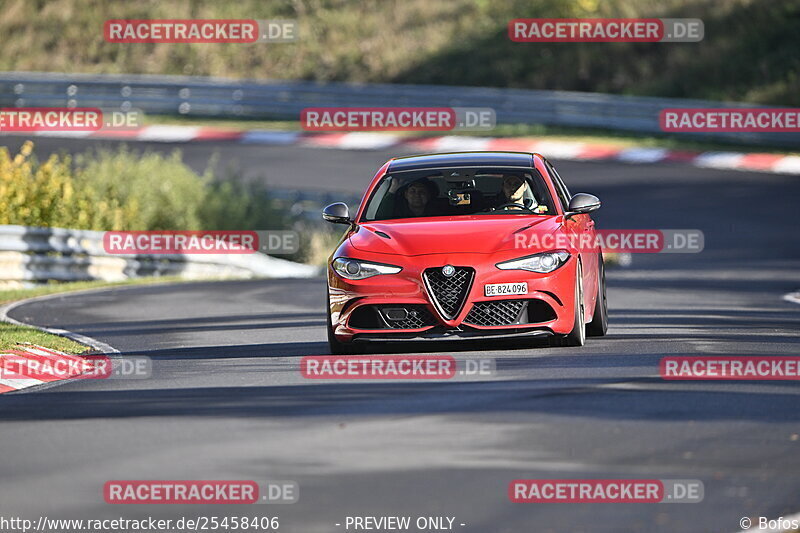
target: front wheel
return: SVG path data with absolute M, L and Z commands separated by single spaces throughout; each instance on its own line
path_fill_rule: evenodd
M 598 288 L 598 294 L 596 300 L 593 318 L 591 322 L 586 325 L 586 330 L 587 336 L 605 336 L 608 328 L 608 314 L 606 294 L 606 287 L 603 255 L 599 253 Z
M 576 271 L 576 278 L 574 310 L 574 321 L 572 331 L 567 335 L 563 337 L 555 339 L 555 344 L 558 346 L 572 347 L 585 346 L 586 336 L 585 312 L 583 300 L 582 266 L 579 261 Z

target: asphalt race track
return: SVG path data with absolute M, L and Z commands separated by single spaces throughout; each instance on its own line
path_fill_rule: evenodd
M 604 202 L 596 218 L 599 228 L 702 229 L 706 235 L 703 253 L 637 255 L 630 269 L 608 269 L 610 328 L 607 338 L 589 339 L 585 348 L 546 348 L 516 343 L 434 345 L 424 351 L 464 359 L 496 358 L 497 375 L 490 378 L 427 383 L 305 381 L 299 374 L 299 356 L 326 354 L 323 280 L 232 281 L 106 290 L 22 305 L 10 314 L 16 320 L 71 330 L 111 344 L 125 356 L 145 355 L 154 359 L 153 379 L 78 381 L 27 393 L 0 396 L 0 480 L 0 515 L 61 518 L 220 516 L 265 514 L 280 516 L 282 532 L 311 533 L 343 531 L 346 516 L 454 516 L 456 532 L 737 532 L 741 516 L 774 518 L 800 512 L 800 395 L 794 382 L 672 382 L 659 379 L 657 362 L 665 355 L 800 355 L 800 307 L 781 298 L 800 287 L 799 177 L 697 169 L 681 165 L 554 162 L 573 192 L 592 192 Z M 397 154 L 219 143 L 180 145 L 154 143 L 152 149 L 182 148 L 186 162 L 201 170 L 215 149 L 225 164 L 275 185 L 360 193 L 380 163 Z M 214 479 L 295 480 L 300 486 L 300 501 L 292 506 L 115 506 L 103 502 L 102 484 L 113 479 Z M 705 501 L 694 504 L 512 504 L 506 493 L 511 480 L 536 478 L 700 479 L 705 485 Z M 37 152 L 80 151 L 105 141 L 37 139 Z M 15 150 L 23 139 L 5 138 L 6 145 Z

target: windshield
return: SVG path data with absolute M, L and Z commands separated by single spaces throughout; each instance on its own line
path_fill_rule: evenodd
M 399 172 L 386 175 L 376 188 L 364 212 L 364 221 L 427 217 L 487 214 L 527 215 L 534 214 L 544 215 L 555 214 L 553 203 L 546 185 L 540 175 L 528 169 L 500 169 L 496 170 L 454 168 L 437 170 Z

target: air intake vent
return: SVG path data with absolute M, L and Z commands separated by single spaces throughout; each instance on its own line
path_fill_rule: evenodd
M 372 330 L 377 329 L 419 329 L 436 325 L 436 320 L 424 305 L 406 304 L 388 305 L 390 306 L 362 305 L 352 312 L 348 324 L 351 328 Z
M 535 299 L 529 300 L 501 300 L 476 302 L 465 319 L 463 323 L 486 327 L 541 323 L 556 319 L 555 311 L 544 301 Z

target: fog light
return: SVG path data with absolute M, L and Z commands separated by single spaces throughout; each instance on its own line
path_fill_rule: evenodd
M 384 315 L 388 320 L 399 321 L 406 320 L 408 317 L 408 311 L 404 308 L 385 308 L 383 311 Z

